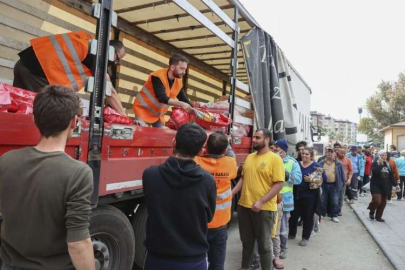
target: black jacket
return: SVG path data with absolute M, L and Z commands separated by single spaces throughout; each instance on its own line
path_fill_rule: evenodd
M 206 237 L 208 229 L 207 225 L 212 219 L 214 215 L 216 203 L 216 187 L 215 182 L 212 176 L 193 161 L 180 159 L 171 156 L 166 162 L 159 166 L 154 166 L 145 170 L 143 174 L 143 185 L 148 213 L 145 245 L 149 253 L 164 259 L 180 261 L 197 261 L 205 257 L 209 247 Z

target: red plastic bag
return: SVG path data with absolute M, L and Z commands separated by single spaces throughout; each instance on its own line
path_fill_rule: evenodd
M 168 121 L 166 125 L 170 128 L 176 130 L 181 126 L 185 124 L 190 122 L 192 119 L 191 120 L 191 115 L 182 109 L 181 108 L 173 107 L 172 110 L 169 121 Z
M 113 109 L 110 107 L 105 107 L 104 109 L 104 113 L 103 118 L 105 122 L 112 123 L 129 125 L 133 125 L 134 124 L 134 120 L 124 115 L 117 112 Z
M 215 131 L 220 130 L 226 132 L 226 129 L 229 124 L 232 123 L 232 120 L 224 115 L 219 113 L 210 112 L 211 116 L 212 120 L 210 121 L 206 121 L 201 118 L 203 117 L 198 117 L 195 115 L 193 115 L 193 120 L 199 125 L 205 129 L 211 131 Z M 204 112 L 208 112 L 210 111 L 202 109 L 199 111 Z
M 36 93 L 18 88 L 6 84 L 0 83 L 0 111 L 3 112 L 17 113 L 26 114 L 33 114 L 33 104 L 36 94 Z

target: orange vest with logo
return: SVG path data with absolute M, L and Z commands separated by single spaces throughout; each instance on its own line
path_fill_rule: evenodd
M 231 180 L 237 177 L 237 167 L 235 159 L 230 157 L 224 156 L 219 158 L 215 158 L 207 156 L 203 156 L 201 157 L 197 157 L 194 159 L 196 163 L 200 165 L 203 169 L 212 174 L 216 182 L 217 191 L 216 208 L 214 216 L 212 221 L 208 224 L 208 228 L 216 228 L 224 226 L 230 221 L 231 217 L 232 196 L 231 187 Z
M 133 104 L 133 110 L 135 113 L 135 115 L 147 123 L 151 124 L 156 122 L 160 119 L 161 123 L 164 124 L 165 122 L 164 116 L 170 106 L 159 102 L 155 95 L 152 82 L 152 76 L 158 77 L 161 81 L 165 88 L 166 94 L 170 99 L 175 99 L 181 90 L 183 86 L 182 79 L 175 78 L 175 80 L 171 88 L 170 87 L 167 72 L 168 74 L 168 68 L 164 68 L 151 73 L 148 79 L 141 90 L 138 94 Z
M 84 85 L 88 76 L 92 76 L 92 71 L 81 63 L 86 57 L 88 54 L 89 41 L 94 38 L 90 35 L 83 31 L 40 37 L 30 40 L 31 45 L 42 68 L 50 84 L 62 85 L 70 88 L 78 92 Z

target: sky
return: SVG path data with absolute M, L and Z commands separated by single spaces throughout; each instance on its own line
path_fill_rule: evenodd
M 376 92 L 381 81 L 395 81 L 400 73 L 405 71 L 405 0 L 371 0 L 365 1 L 357 0 L 240 0 L 244 6 L 264 30 L 272 36 L 292 64 L 312 89 L 311 104 L 311 111 L 317 111 L 338 119 L 347 119 L 353 122 L 359 122 L 358 107 L 364 107 L 367 98 Z M 366 111 L 362 116 L 368 116 Z

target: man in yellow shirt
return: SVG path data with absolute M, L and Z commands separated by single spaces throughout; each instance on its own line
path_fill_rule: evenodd
M 271 236 L 277 212 L 277 195 L 283 187 L 285 176 L 284 164 L 281 158 L 269 150 L 269 144 L 271 137 L 270 131 L 266 129 L 259 129 L 254 134 L 252 139 L 253 149 L 257 151 L 249 155 L 246 159 L 243 168 L 242 177 L 232 191 L 233 196 L 242 189 L 242 192 L 238 207 L 238 215 L 240 235 L 243 245 L 242 262 L 242 266 L 241 270 L 249 270 L 254 248 L 255 241 L 257 241 L 261 264 L 261 269 L 266 270 L 270 270 L 272 266 Z

